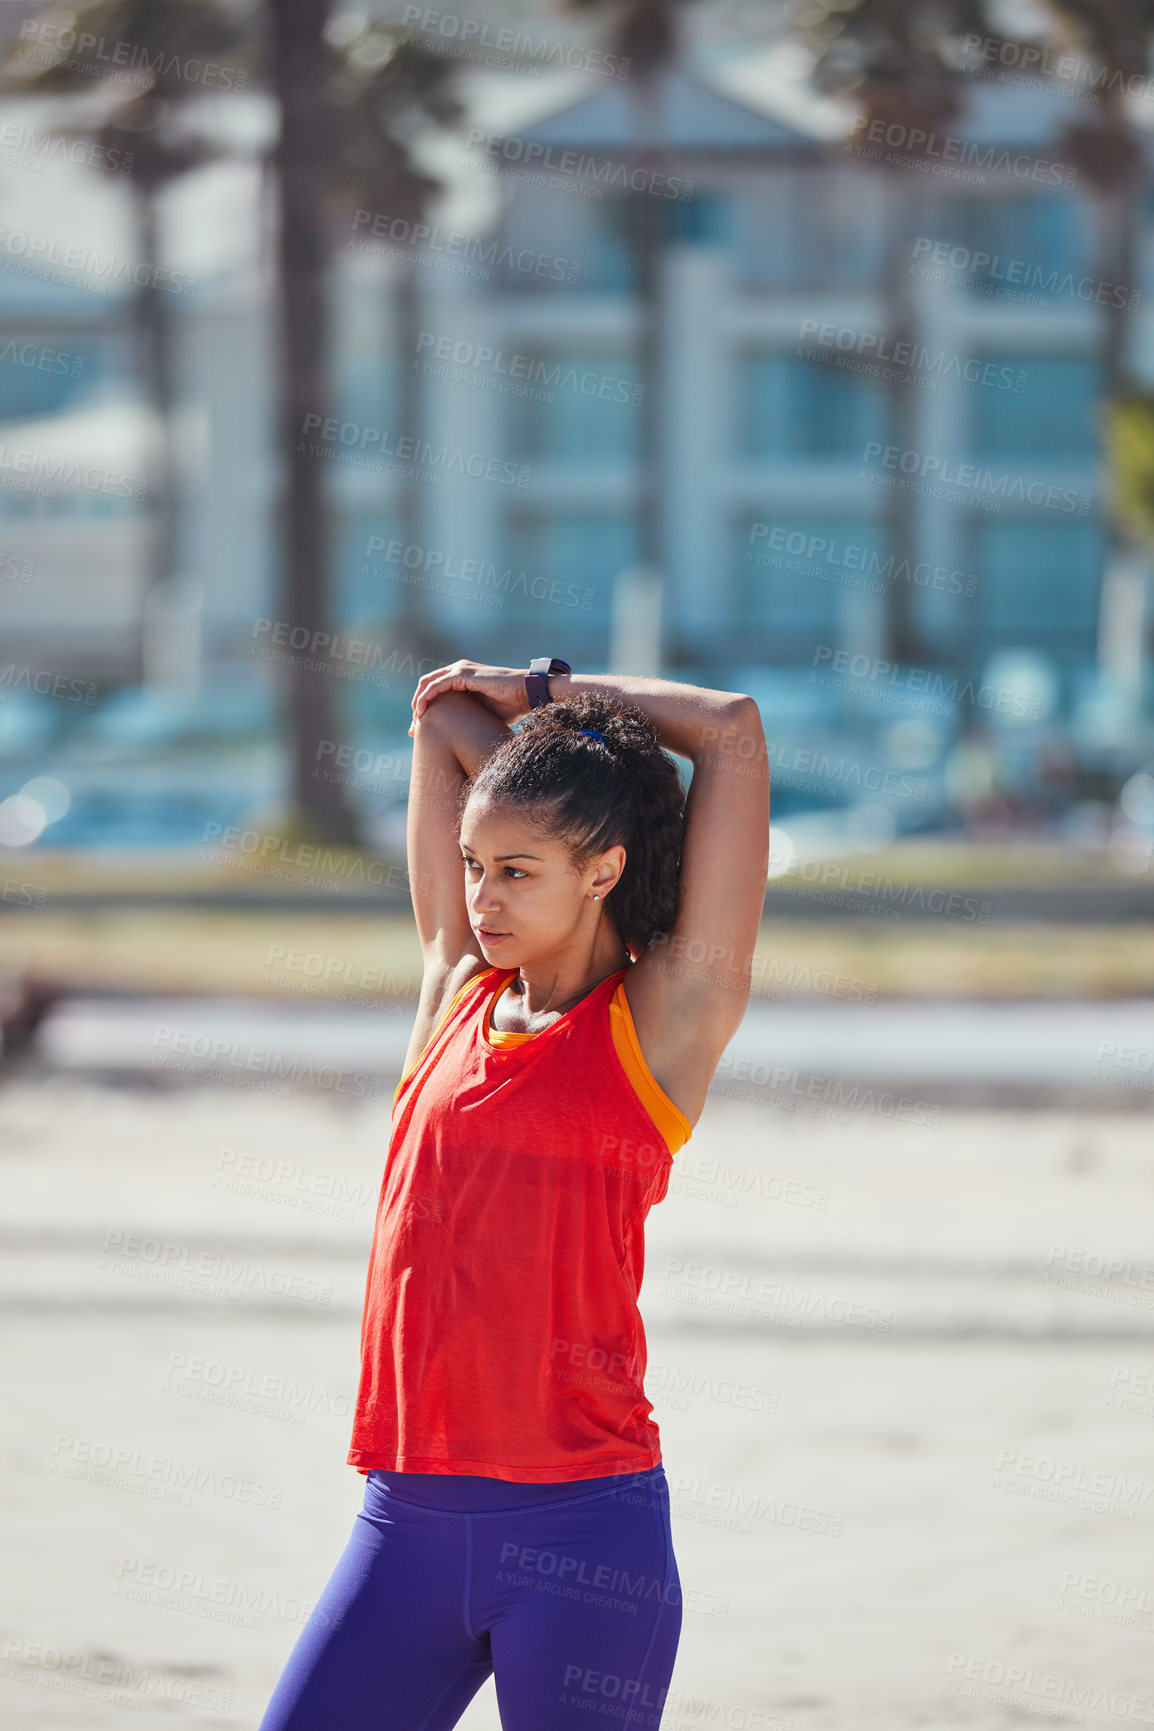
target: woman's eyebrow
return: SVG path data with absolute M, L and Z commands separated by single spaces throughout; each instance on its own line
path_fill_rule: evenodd
M 494 856 L 495 863 L 502 863 L 517 859 L 526 858 L 538 861 L 538 863 L 542 863 L 542 856 L 538 856 L 522 853 L 504 856 Z M 472 850 L 467 847 L 462 843 L 460 845 L 462 853 L 468 854 L 472 854 Z

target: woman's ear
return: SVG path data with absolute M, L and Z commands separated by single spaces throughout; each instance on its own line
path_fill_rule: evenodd
M 611 887 L 615 886 L 622 876 L 627 857 L 626 851 L 623 845 L 616 844 L 602 855 L 602 863 L 608 865 L 610 869 L 617 871 Z

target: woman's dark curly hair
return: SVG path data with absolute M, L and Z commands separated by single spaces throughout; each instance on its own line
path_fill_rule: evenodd
M 463 790 L 459 815 L 470 797 L 483 798 L 486 803 L 517 805 L 544 835 L 565 842 L 575 870 L 611 846 L 623 845 L 627 855 L 622 875 L 609 893 L 606 906 L 621 940 L 636 957 L 672 929 L 677 911 L 685 797 L 677 765 L 662 747 L 653 724 L 640 708 L 610 697 L 582 693 L 532 710 L 509 739 L 498 744 Z M 605 743 L 581 731 L 590 727 L 604 735 Z

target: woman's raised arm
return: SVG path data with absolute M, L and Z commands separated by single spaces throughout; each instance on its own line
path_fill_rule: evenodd
M 549 690 L 559 699 L 569 692 L 598 691 L 617 696 L 644 710 L 657 727 L 663 746 L 693 763 L 693 774 L 687 797 L 676 921 L 668 938 L 640 956 L 627 977 L 626 989 L 640 1044 L 653 1075 L 664 1088 L 675 1079 L 679 1099 L 697 1100 L 701 1109 L 720 1057 L 739 1026 L 749 1000 L 753 956 L 764 900 L 768 872 L 770 787 L 767 745 L 757 705 L 749 696 L 645 678 L 575 674 L 551 677 Z
M 472 776 L 489 753 L 510 734 L 507 725 L 478 697 L 450 690 L 413 725 L 414 747 L 406 833 L 408 871 L 416 926 L 422 950 L 423 972 L 419 1006 L 404 1067 L 407 1071 L 427 1042 L 445 1002 L 470 974 L 487 966 L 469 922 L 458 834 L 458 804 L 467 776 Z
M 765 896 L 769 849 L 769 757 L 758 708 L 750 696 L 646 677 L 576 673 L 552 675 L 548 684 L 554 700 L 590 692 L 617 698 L 643 710 L 656 727 L 663 746 L 694 765 L 687 799 L 676 923 L 666 939 L 641 955 L 627 975 L 627 995 L 643 1053 L 658 1083 L 667 1089 L 674 1080 L 679 1101 L 696 1100 L 699 1113 L 719 1059 L 740 1024 L 749 1000 L 753 953 Z M 527 710 L 522 671 L 461 661 L 422 676 L 413 699 L 414 715 L 421 718 L 439 709 L 447 694 L 473 692 L 499 717 L 512 719 Z

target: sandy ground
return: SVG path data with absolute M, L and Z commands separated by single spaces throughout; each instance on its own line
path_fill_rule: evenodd
M 1154 1722 L 1154 1143 L 1145 1115 L 970 1114 L 947 1109 L 937 1124 L 900 1123 L 868 1109 L 839 1124 L 717 1098 L 679 1159 L 671 1195 L 651 1214 L 644 1308 L 687 1615 L 662 1731 L 793 1726 L 802 1731 L 972 1727 L 990 1731 L 1059 1716 L 1094 1727 Z M 280 1669 L 349 1532 L 363 1482 L 345 1463 L 365 1259 L 389 1118 L 384 1104 L 233 1088 L 133 1089 L 30 1076 L 0 1093 L 4 1186 L 3 1510 L 8 1546 L 0 1636 L 0 1722 L 9 1731 L 64 1727 L 256 1726 Z M 491 1681 L 460 1722 L 469 1731 L 499 1731 Z

